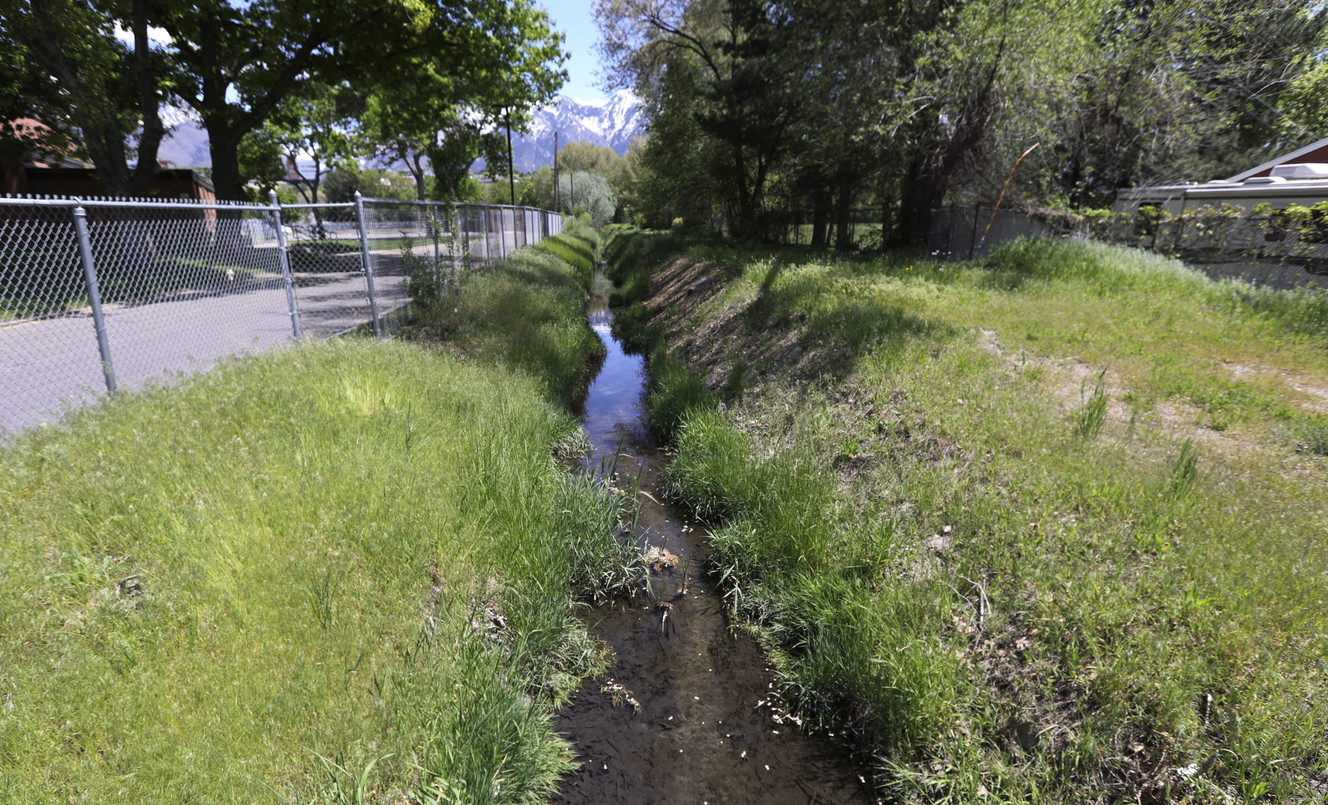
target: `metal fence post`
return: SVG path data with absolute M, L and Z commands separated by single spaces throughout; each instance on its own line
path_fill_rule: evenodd
M 432 204 L 425 207 L 429 229 L 432 234 L 433 246 L 433 275 L 436 298 L 441 298 L 444 294 L 442 285 L 441 266 L 439 220 L 436 214 L 438 205 Z
M 978 205 L 973 205 L 973 219 L 970 236 L 968 259 L 973 259 L 977 248 L 977 240 L 976 231 L 978 227 L 980 213 L 980 209 Z
M 481 216 L 480 221 L 484 239 L 484 251 L 483 262 L 490 262 L 493 258 L 493 248 L 494 244 L 493 237 L 494 219 L 493 217 L 496 209 L 488 206 L 481 207 Z
M 91 249 L 90 237 L 84 208 L 79 202 L 72 211 L 85 278 L 105 381 L 108 392 L 116 393 L 117 385 L 111 355 L 95 266 Z
M 298 341 L 302 336 L 300 321 L 293 288 L 293 283 L 288 256 L 288 246 L 285 238 L 279 202 L 276 191 L 272 189 L 269 193 L 270 204 L 275 208 L 271 213 L 275 229 L 278 247 L 279 261 L 287 300 L 293 335 Z
M 470 268 L 471 249 L 470 226 L 470 207 L 464 205 L 458 208 L 458 228 L 463 239 L 460 266 L 461 270 L 468 272 Z
M 449 204 L 447 208 L 449 230 L 452 232 L 451 245 L 449 251 L 450 279 L 453 292 L 459 295 L 460 283 L 460 267 L 464 257 L 464 251 L 459 253 L 459 249 L 465 248 L 461 230 L 461 208 L 455 204 Z
M 379 338 L 383 337 L 381 327 L 374 284 L 373 272 L 368 243 L 367 229 L 363 198 L 359 191 L 355 192 L 355 206 L 359 233 L 361 244 L 361 253 L 366 282 L 367 292 L 375 334 Z
M 480 213 L 480 230 L 484 243 L 483 256 L 481 262 L 486 262 L 491 258 L 490 249 L 491 250 L 489 230 L 489 220 L 490 208 L 481 206 L 479 211 Z
M 955 243 L 955 236 L 958 225 L 958 221 L 956 213 L 956 205 L 952 202 L 948 215 L 946 255 L 946 259 L 950 260 L 954 259 Z

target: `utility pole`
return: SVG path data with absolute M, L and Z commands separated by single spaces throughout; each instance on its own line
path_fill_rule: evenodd
M 514 176 L 511 132 L 510 113 L 510 107 L 505 115 L 509 169 L 509 184 L 511 200 L 511 204 L 515 206 Z
M 561 212 L 559 201 L 558 168 L 559 132 L 555 131 L 555 145 L 553 159 L 553 175 L 555 199 L 555 203 L 554 207 L 555 211 Z

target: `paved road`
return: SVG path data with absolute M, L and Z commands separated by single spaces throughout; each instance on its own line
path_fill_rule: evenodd
M 283 283 L 275 272 L 220 281 L 217 273 L 206 287 L 137 303 L 110 304 L 104 307 L 109 346 L 118 388 L 136 390 L 152 380 L 170 380 L 213 367 L 220 358 L 281 347 L 294 342 Z M 86 309 L 50 318 L 0 324 L 0 441 L 8 434 L 60 418 L 66 410 L 86 405 L 105 395 L 106 388 L 91 311 Z M 349 331 L 372 321 L 359 251 L 320 256 L 303 265 L 298 248 L 290 251 L 301 325 L 306 338 L 323 338 Z M 408 302 L 407 280 L 397 247 L 371 250 L 380 316 L 385 316 Z M 469 236 L 471 266 L 515 251 L 519 244 L 518 232 L 508 229 Z M 383 228 L 395 239 L 411 233 L 393 225 Z M 258 263 L 273 267 L 274 256 Z M 414 233 L 423 244 L 425 232 Z
M 244 279 L 204 292 L 181 293 L 152 303 L 111 305 L 105 310 L 109 346 L 119 388 L 135 389 L 154 379 L 167 379 L 208 369 L 223 357 L 275 348 L 294 342 L 284 288 L 279 276 L 268 274 Z M 0 326 L 0 431 L 15 431 L 59 418 L 67 407 L 81 406 L 106 393 L 92 314 L 83 310 L 53 318 Z M 324 337 L 349 330 L 371 320 L 363 275 L 357 271 L 297 276 L 296 297 L 305 336 Z M 406 279 L 402 274 L 376 269 L 375 285 L 381 315 L 396 309 L 407 302 Z

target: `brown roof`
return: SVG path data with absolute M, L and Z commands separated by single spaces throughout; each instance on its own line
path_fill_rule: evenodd
M 1273 168 L 1279 165 L 1294 163 L 1328 163 L 1328 138 L 1326 138 L 1269 161 L 1225 180 L 1229 182 L 1242 182 L 1250 178 L 1268 176 Z

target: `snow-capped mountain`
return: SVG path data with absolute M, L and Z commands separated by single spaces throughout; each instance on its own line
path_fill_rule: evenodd
M 161 118 L 168 131 L 158 148 L 158 159 L 166 162 L 175 167 L 207 167 L 211 165 L 208 135 L 203 127 L 201 118 L 191 108 L 163 105 L 159 112 Z
M 531 171 L 542 165 L 551 164 L 554 150 L 554 132 L 558 133 L 559 146 L 578 141 L 611 148 L 620 155 L 624 155 L 633 137 L 644 132 L 644 117 L 640 100 L 629 91 L 621 90 L 605 100 L 583 101 L 559 95 L 556 104 L 535 111 L 530 133 L 513 138 L 513 160 L 518 171 Z
M 560 145 L 580 141 L 611 148 L 620 155 L 625 154 L 633 137 L 644 132 L 643 110 L 639 99 L 629 91 L 621 90 L 605 100 L 583 101 L 559 95 L 555 104 L 536 110 L 529 134 L 513 136 L 513 160 L 518 171 L 526 172 L 552 163 L 555 131 Z M 158 157 L 176 167 L 208 167 L 210 163 L 207 134 L 198 115 L 189 109 L 164 106 L 160 113 L 169 131 L 159 149 Z

